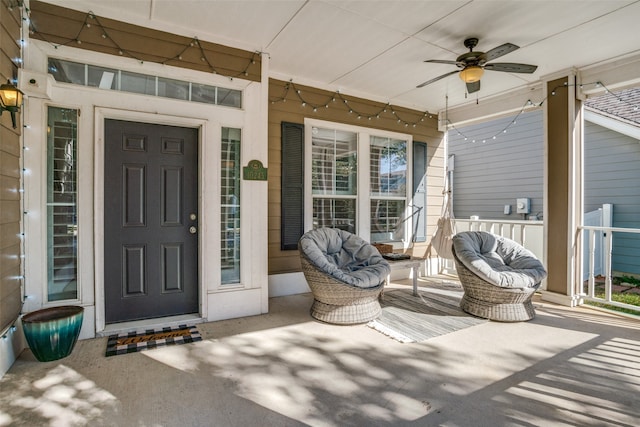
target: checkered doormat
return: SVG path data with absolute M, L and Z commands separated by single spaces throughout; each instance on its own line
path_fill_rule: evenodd
M 175 345 L 201 341 L 202 338 L 196 326 L 181 325 L 177 327 L 167 327 L 159 329 L 152 329 L 139 333 L 134 332 L 121 334 L 110 335 L 107 342 L 106 357 L 130 353 L 152 349 L 164 346 Z

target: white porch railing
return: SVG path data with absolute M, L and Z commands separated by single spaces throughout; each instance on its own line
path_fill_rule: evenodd
M 536 220 L 517 220 L 511 221 L 488 219 L 461 219 L 455 218 L 456 232 L 469 231 L 487 231 L 508 238 L 517 242 L 529 250 L 541 260 L 543 259 L 543 253 L 544 249 L 543 244 L 544 230 L 543 228 L 544 222 Z M 440 272 L 444 269 L 454 270 L 455 266 L 452 260 L 444 260 L 440 259 Z M 541 288 L 546 289 L 546 281 L 543 281 Z
M 573 296 L 579 298 L 583 301 L 591 301 L 632 310 L 640 313 L 640 306 L 633 305 L 612 300 L 613 283 L 612 262 L 612 246 L 614 233 L 618 234 L 625 233 L 640 234 L 640 229 L 592 226 L 580 226 L 578 230 L 578 238 L 582 239 L 583 245 L 587 247 L 579 254 L 582 259 L 581 265 L 588 269 L 588 275 L 581 272 L 576 272 L 577 281 Z M 461 219 L 455 218 L 456 232 L 469 231 L 486 231 L 509 238 L 519 243 L 532 252 L 540 259 L 544 259 L 544 222 L 535 220 L 521 221 L 510 221 L 486 219 Z M 602 274 L 605 278 L 604 289 L 604 297 L 596 297 L 595 268 L 599 268 L 602 264 Z M 447 269 L 455 270 L 455 266 L 452 260 L 440 260 L 440 270 Z M 546 290 L 546 279 L 542 284 L 541 288 Z M 602 254 L 602 263 L 595 259 Z M 596 242 L 602 241 L 602 247 L 598 248 Z M 586 287 L 583 278 L 586 277 Z
M 640 229 L 588 226 L 578 227 L 579 231 L 578 238 L 582 239 L 583 245 L 588 246 L 587 256 L 588 260 L 582 259 L 582 265 L 588 264 L 588 271 L 586 291 L 584 281 L 580 280 L 577 284 L 577 289 L 574 290 L 577 296 L 585 300 L 628 309 L 640 312 L 640 307 L 635 305 L 614 301 L 612 299 L 613 282 L 612 263 L 612 247 L 614 234 L 625 233 L 640 234 Z M 602 237 L 603 245 L 605 281 L 604 286 L 604 297 L 597 297 L 595 280 L 594 267 L 597 263 L 596 258 L 596 238 L 598 234 Z M 582 278 L 582 274 L 576 276 Z
M 541 260 L 543 259 L 543 252 L 544 222 L 536 220 L 516 220 L 512 221 L 485 219 L 456 219 L 455 220 L 457 232 L 466 231 L 487 231 L 500 236 L 506 237 L 517 242 L 532 252 Z

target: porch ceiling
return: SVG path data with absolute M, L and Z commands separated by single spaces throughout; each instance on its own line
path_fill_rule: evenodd
M 270 76 L 398 105 L 434 112 L 444 110 L 447 95 L 450 108 L 468 104 L 535 83 L 541 78 L 572 67 L 580 68 L 639 54 L 636 23 L 640 15 L 640 0 L 566 0 L 562 1 L 468 0 L 248 0 L 241 1 L 229 0 L 109 0 L 44 0 L 47 2 L 143 26 L 253 51 L 267 52 L 270 57 Z M 470 36 L 480 40 L 476 50 L 485 52 L 507 41 L 521 47 L 495 62 L 519 62 L 538 65 L 534 74 L 486 72 L 482 79 L 482 88 L 478 93 L 467 96 L 463 82 L 455 74 L 422 88 L 415 88 L 419 84 L 457 68 L 444 64 L 424 63 L 426 59 L 452 60 L 466 51 L 462 41 Z

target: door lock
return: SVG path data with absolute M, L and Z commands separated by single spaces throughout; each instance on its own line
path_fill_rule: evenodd
M 189 229 L 190 234 L 196 234 L 197 230 L 198 229 L 194 226 L 191 226 Z
M 197 215 L 195 213 L 191 213 L 189 216 L 189 217 L 191 221 L 195 221 L 197 219 Z

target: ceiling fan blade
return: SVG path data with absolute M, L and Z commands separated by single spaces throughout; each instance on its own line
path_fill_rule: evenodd
M 483 69 L 487 70 L 504 72 L 519 73 L 532 73 L 536 71 L 537 67 L 538 66 L 526 64 L 512 63 L 494 63 L 490 64 L 486 64 Z
M 439 80 L 440 80 L 453 74 L 456 74 L 460 71 L 456 70 L 451 72 L 450 72 L 437 77 L 423 83 L 417 86 L 416 87 L 416 88 L 420 88 Z
M 506 43 L 496 47 L 492 49 L 485 53 L 483 57 L 487 62 L 496 59 L 520 48 L 518 46 L 511 43 Z
M 480 81 L 475 81 L 477 82 L 470 83 L 466 83 L 467 92 L 470 94 L 476 92 L 480 90 Z
M 442 60 L 432 59 L 430 60 L 425 60 L 424 62 L 433 63 L 437 63 L 446 64 L 455 65 L 459 64 L 455 61 L 449 60 Z

